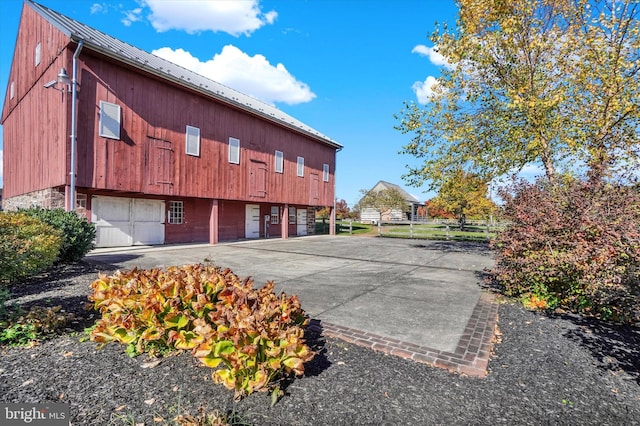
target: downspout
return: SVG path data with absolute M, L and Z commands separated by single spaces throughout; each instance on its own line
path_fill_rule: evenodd
M 77 88 L 78 58 L 83 46 L 83 41 L 80 40 L 73 56 L 72 69 L 72 79 L 71 83 L 72 93 L 71 124 L 71 153 L 70 176 L 70 180 L 69 203 L 67 207 L 67 211 L 74 211 L 76 204 L 76 156 L 77 134 Z
M 337 161 L 337 153 L 342 149 L 341 147 L 336 150 L 334 165 L 334 171 L 333 194 L 333 205 L 332 214 L 330 220 L 330 227 L 331 225 L 330 235 L 335 235 L 336 231 L 337 220 L 336 213 L 336 195 Z

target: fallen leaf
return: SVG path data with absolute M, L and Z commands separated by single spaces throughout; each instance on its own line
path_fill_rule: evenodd
M 65 395 L 64 393 L 60 393 L 59 395 L 59 399 L 63 399 Z
M 177 392 L 179 389 L 179 387 L 177 386 L 175 386 L 171 389 L 175 392 Z
M 23 382 L 22 386 L 27 386 L 35 382 L 34 381 L 33 379 L 32 379 L 30 379 L 28 380 L 24 382 Z
M 120 406 L 116 408 L 115 407 L 115 411 L 120 411 L 124 409 L 125 407 L 126 409 L 126 405 L 122 405 Z
M 153 368 L 160 364 L 162 362 L 159 360 L 155 361 L 153 361 L 144 363 L 140 366 L 144 369 L 145 368 Z
M 63 354 L 64 357 L 69 357 L 73 355 L 73 353 L 74 352 L 70 351 Z
M 145 400 L 144 403 L 148 405 L 152 405 L 155 401 L 155 398 L 150 398 L 152 399 Z
M 337 365 L 345 365 L 345 362 L 339 361 L 338 360 Z
M 157 416 L 153 418 L 154 422 L 159 423 L 164 422 L 165 419 L 162 417 Z

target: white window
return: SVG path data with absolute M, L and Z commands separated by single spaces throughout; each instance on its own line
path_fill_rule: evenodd
M 279 173 L 283 173 L 283 152 L 276 150 L 275 153 L 275 172 Z
M 327 164 L 323 164 L 323 180 L 324 182 L 328 182 L 329 180 L 329 165 Z
M 229 139 L 229 162 L 235 164 L 239 164 L 240 162 L 240 143 L 239 139 L 238 139 L 231 137 Z
M 82 194 L 78 193 L 77 195 L 76 193 L 76 206 L 81 209 L 86 210 L 87 204 L 87 194 Z
M 169 203 L 169 207 L 168 224 L 182 224 L 183 222 L 184 214 L 183 201 L 172 201 Z
M 294 207 L 289 207 L 288 210 L 288 218 L 289 224 L 296 224 L 296 208 Z
M 187 125 L 186 128 L 186 154 L 194 156 L 200 156 L 200 129 L 198 128 Z
M 38 43 L 35 48 L 35 66 L 37 66 L 40 64 L 41 60 L 41 43 Z
M 297 158 L 297 176 L 303 177 L 304 175 L 304 158 L 299 156 Z
M 103 101 L 100 101 L 100 114 L 99 135 L 102 137 L 119 140 L 120 135 L 121 108 L 119 105 Z
M 270 220 L 271 224 L 279 224 L 279 207 L 277 206 L 272 206 L 271 209 L 271 218 Z

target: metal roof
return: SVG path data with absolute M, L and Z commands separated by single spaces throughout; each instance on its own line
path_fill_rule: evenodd
M 377 192 L 387 189 L 394 189 L 400 192 L 404 199 L 406 201 L 410 203 L 421 203 L 419 199 L 415 196 L 407 192 L 398 185 L 388 182 L 380 180 L 371 190 L 375 190 Z
M 273 106 L 168 61 L 129 44 L 30 0 L 25 0 L 27 4 L 49 22 L 75 42 L 83 41 L 84 47 L 120 61 L 155 75 L 161 78 L 195 90 L 205 95 L 300 132 L 334 148 L 341 149 L 342 145 Z

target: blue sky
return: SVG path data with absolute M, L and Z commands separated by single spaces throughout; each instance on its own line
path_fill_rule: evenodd
M 407 187 L 401 179 L 407 164 L 417 164 L 417 159 L 397 153 L 410 138 L 393 129 L 397 122 L 392 116 L 401 110 L 404 101 L 427 102 L 430 82 L 441 73 L 442 61 L 430 48 L 429 36 L 438 22 L 455 23 L 457 10 L 453 0 L 375 0 L 217 1 L 123 0 L 114 1 L 70 0 L 40 0 L 39 3 L 142 49 L 156 54 L 236 89 L 270 103 L 345 146 L 338 154 L 336 198 L 345 199 L 351 208 L 360 198 L 359 190 L 372 188 L 380 179 L 398 184 L 423 201 L 434 196 L 421 188 Z M 0 90 L 4 101 L 23 0 L 2 0 L 0 4 Z

